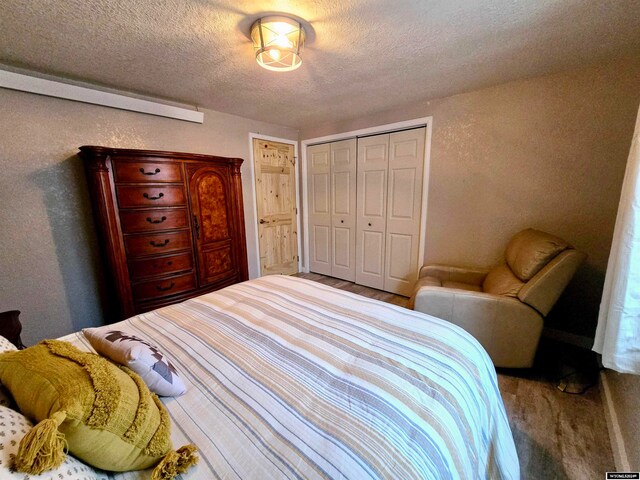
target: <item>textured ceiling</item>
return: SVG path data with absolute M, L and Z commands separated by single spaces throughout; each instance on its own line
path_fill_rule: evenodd
M 0 63 L 199 106 L 292 127 L 305 128 L 322 122 L 348 119 L 432 98 L 441 97 L 511 80 L 558 71 L 614 57 L 640 52 L 640 0 L 327 0 L 267 1 L 234 0 L 1 0 L 0 5 Z M 303 55 L 303 66 L 292 73 L 276 73 L 262 69 L 255 62 L 248 32 L 251 22 L 265 12 L 291 13 L 306 20 L 312 28 Z

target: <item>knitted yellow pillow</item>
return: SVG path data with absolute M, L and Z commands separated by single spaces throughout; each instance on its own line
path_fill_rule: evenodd
M 22 439 L 13 465 L 20 472 L 37 474 L 60 465 L 64 459 L 65 442 L 72 454 L 87 463 L 103 470 L 120 471 L 144 469 L 156 465 L 152 479 L 169 479 L 184 471 L 197 460 L 194 445 L 188 445 L 173 452 L 170 437 L 170 419 L 162 404 L 137 375 L 125 367 L 119 367 L 98 355 L 82 352 L 68 342 L 48 340 L 25 350 L 0 354 L 0 381 L 11 393 L 22 413 L 39 423 Z

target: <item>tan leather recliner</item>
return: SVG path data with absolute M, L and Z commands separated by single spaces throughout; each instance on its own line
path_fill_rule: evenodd
M 558 237 L 532 229 L 527 229 L 515 235 L 508 243 L 505 254 L 506 263 L 490 269 L 465 268 L 440 265 L 429 265 L 422 267 L 410 304 L 414 309 L 449 321 L 462 327 L 476 338 L 487 351 L 496 367 L 523 368 L 532 366 L 545 318 L 586 256 Z

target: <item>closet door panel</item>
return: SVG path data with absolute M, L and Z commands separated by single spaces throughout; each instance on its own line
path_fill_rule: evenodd
M 368 231 L 363 231 L 362 238 L 362 260 L 361 269 L 362 273 L 369 275 L 377 279 L 382 278 L 384 266 L 383 258 L 384 252 L 384 236 L 382 232 Z
M 412 251 L 415 243 L 412 235 L 407 235 L 395 233 L 389 233 L 387 239 L 388 253 L 394 258 L 388 265 L 388 269 L 386 274 L 386 278 L 396 281 L 403 281 L 408 271 L 412 271 Z
M 386 200 L 387 204 L 387 224 L 385 242 L 385 261 L 384 290 L 407 296 L 411 295 L 418 269 L 419 245 L 424 163 L 425 128 L 421 128 L 389 134 L 389 182 Z
M 356 257 L 355 253 L 356 221 L 356 138 L 330 144 L 331 158 L 331 211 L 332 237 L 331 276 L 350 281 L 355 281 L 355 265 Z
M 358 139 L 357 163 L 357 207 L 356 250 L 356 283 L 374 288 L 383 289 L 385 281 L 384 268 L 387 205 L 386 201 L 389 141 L 389 134 Z
M 330 188 L 328 174 L 320 173 L 312 175 L 312 187 L 313 209 L 311 210 L 313 214 L 319 217 L 330 216 L 329 206 Z
M 310 232 L 314 237 L 314 242 L 313 247 L 309 247 L 311 251 L 310 266 L 314 263 L 320 266 L 317 267 L 311 267 L 311 272 L 322 273 L 330 276 L 331 256 L 330 246 L 331 242 L 330 227 L 323 225 L 314 225 Z M 326 271 L 328 273 L 324 273 L 322 270 Z
M 386 199 L 383 193 L 386 189 L 386 179 L 387 175 L 386 171 L 380 170 L 368 171 L 363 172 L 363 179 L 362 183 L 363 187 L 362 197 L 364 202 L 363 207 L 363 215 L 368 218 L 375 218 L 382 221 L 385 217 L 385 213 Z
M 401 219 L 414 220 L 414 215 L 416 199 L 415 191 L 416 187 L 416 168 L 408 168 L 406 169 L 393 169 L 389 172 L 390 178 L 389 193 L 390 191 L 389 216 L 392 219 Z
M 347 228 L 333 227 L 333 246 L 332 271 L 336 271 L 340 269 L 350 270 L 352 266 L 355 267 L 354 263 L 351 260 L 353 249 L 350 243 L 351 231 Z M 344 278 L 335 273 L 331 275 L 338 278 Z M 348 278 L 345 278 L 347 280 L 354 281 Z
M 308 147 L 307 152 L 308 171 L 309 225 L 309 271 L 331 276 L 331 253 L 332 249 L 331 234 L 331 193 L 330 162 L 331 150 L 329 144 Z

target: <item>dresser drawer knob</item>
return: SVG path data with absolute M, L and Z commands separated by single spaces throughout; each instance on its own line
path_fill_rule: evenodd
M 172 282 L 171 283 L 169 286 L 165 287 L 159 286 L 161 285 L 156 285 L 156 289 L 159 291 L 167 291 L 171 289 L 176 285 L 174 284 L 176 283 Z
M 167 245 L 170 241 L 169 239 L 164 239 L 166 240 L 162 243 L 157 243 L 154 241 L 150 241 L 149 244 L 154 247 L 163 247 Z
M 159 195 L 155 197 L 149 195 L 148 193 L 144 193 L 143 196 L 145 198 L 151 200 L 157 200 L 163 197 L 164 197 L 164 193 L 160 192 L 162 193 L 157 194 Z
M 154 172 L 145 172 L 144 168 L 140 168 L 139 171 L 144 175 L 145 175 L 149 176 L 159 174 L 161 170 L 158 168 L 156 168 Z
M 151 217 L 147 217 L 146 220 L 148 223 L 157 224 L 164 222 L 167 218 L 166 216 L 162 216 L 161 219 L 159 219 L 153 220 Z

